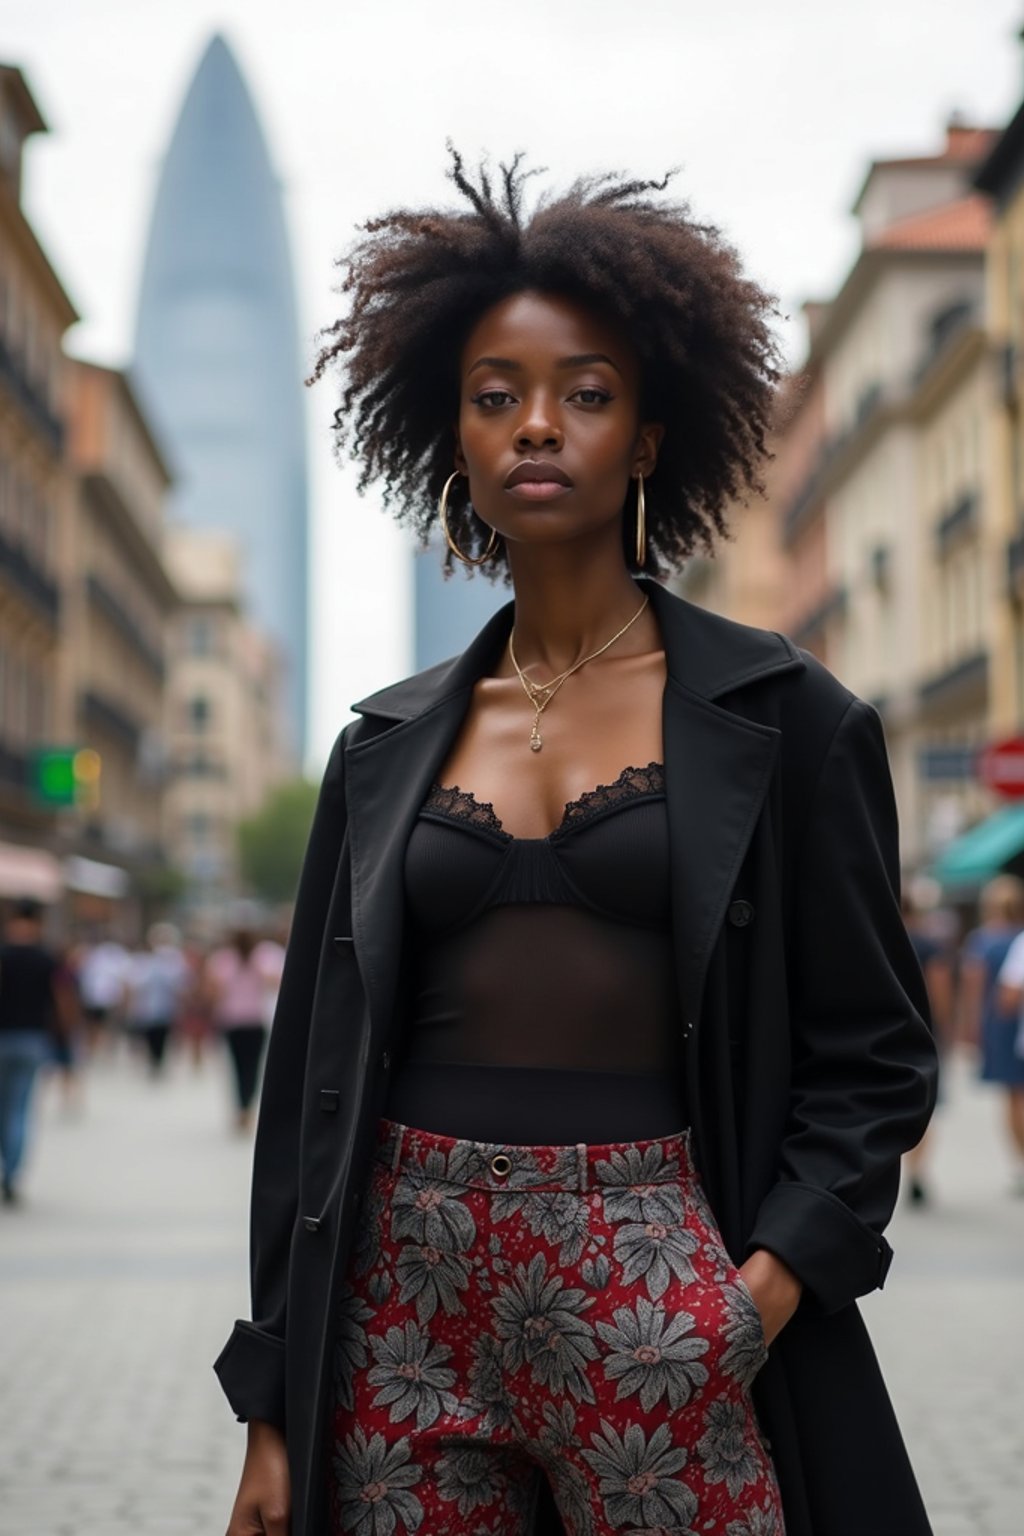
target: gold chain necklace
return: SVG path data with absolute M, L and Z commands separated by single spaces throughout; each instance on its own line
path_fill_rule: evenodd
M 534 717 L 529 742 L 531 752 L 540 752 L 543 746 L 543 739 L 539 730 L 540 717 L 568 678 L 589 662 L 595 659 L 606 651 L 634 625 L 648 606 L 649 598 L 645 595 L 639 608 L 621 629 L 600 647 L 552 679 L 546 684 L 536 684 L 526 677 L 519 665 L 514 651 L 513 638 L 514 630 L 510 632 L 508 646 L 510 658 L 518 678 L 534 710 Z

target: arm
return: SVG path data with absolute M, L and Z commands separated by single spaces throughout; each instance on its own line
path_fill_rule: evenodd
M 957 1039 L 976 1048 L 980 1042 L 982 1012 L 986 982 L 986 971 L 984 963 L 968 944 L 964 950 L 961 961 L 957 1029 Z
M 790 993 L 792 1056 L 790 1111 L 780 1150 L 778 1179 L 761 1204 L 748 1245 L 752 1258 L 760 1248 L 776 1256 L 799 1281 L 810 1301 L 826 1312 L 835 1311 L 883 1283 L 892 1253 L 881 1235 L 896 1202 L 901 1154 L 920 1140 L 933 1107 L 937 1070 L 922 977 L 900 913 L 897 820 L 883 736 L 876 712 L 854 699 L 837 726 L 815 787 L 797 859 L 794 925 L 790 946 Z
M 949 955 L 943 952 L 928 960 L 924 974 L 935 1036 L 942 1047 L 950 1046 L 954 1043 L 953 967 Z
M 268 1051 L 254 1155 L 250 1232 L 252 1321 L 239 1321 L 215 1365 L 222 1387 L 240 1420 L 258 1420 L 284 1430 L 286 1297 L 291 1240 L 298 1209 L 299 1137 L 309 1032 L 323 936 L 343 842 L 346 822 L 343 789 L 343 733 L 336 743 L 325 774 L 307 848 L 296 902 L 295 915 Z
M 1017 936 L 1011 944 L 999 973 L 996 997 L 997 1008 L 1004 1017 L 1011 1018 L 1019 1011 L 1024 1000 L 1024 933 Z

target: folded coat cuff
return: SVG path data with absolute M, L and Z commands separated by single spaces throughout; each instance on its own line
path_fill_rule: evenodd
M 761 1204 L 746 1250 L 765 1249 L 776 1255 L 798 1276 L 810 1298 L 826 1313 L 834 1312 L 870 1291 L 883 1286 L 893 1254 L 886 1240 L 866 1225 L 837 1196 L 818 1186 L 794 1182 L 775 1184 Z
M 283 1431 L 285 1426 L 285 1347 L 283 1339 L 267 1333 L 250 1322 L 239 1319 L 213 1367 L 231 1407 L 240 1421 L 259 1420 L 271 1423 Z

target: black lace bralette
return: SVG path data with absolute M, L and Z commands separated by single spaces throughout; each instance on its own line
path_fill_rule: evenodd
M 610 784 L 601 784 L 565 804 L 561 821 L 545 839 L 516 838 L 505 829 L 491 802 L 479 801 L 471 791 L 461 789 L 458 785 L 446 786 L 434 782 L 422 807 L 424 813 L 430 813 L 492 833 L 507 841 L 548 841 L 629 801 L 664 797 L 665 773 L 663 763 L 651 762 L 645 767 L 627 766 Z
M 543 838 L 518 838 L 506 831 L 493 806 L 456 786 L 432 785 L 410 838 L 406 856 L 406 891 L 417 926 L 428 932 L 449 931 L 466 925 L 486 910 L 500 906 L 543 903 L 583 908 L 617 921 L 660 928 L 667 926 L 669 909 L 669 857 L 663 764 L 650 762 L 645 768 L 626 767 L 612 784 L 602 784 L 566 804 L 559 826 Z

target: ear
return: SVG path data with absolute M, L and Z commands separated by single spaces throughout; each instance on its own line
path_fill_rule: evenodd
M 639 473 L 648 476 L 653 473 L 656 466 L 658 451 L 665 434 L 664 424 L 656 422 L 643 424 L 639 427 L 633 455 L 632 472 L 634 476 Z
M 453 427 L 454 447 L 454 464 L 456 469 L 464 475 L 468 475 L 468 467 L 462 450 L 460 433 L 457 425 Z

